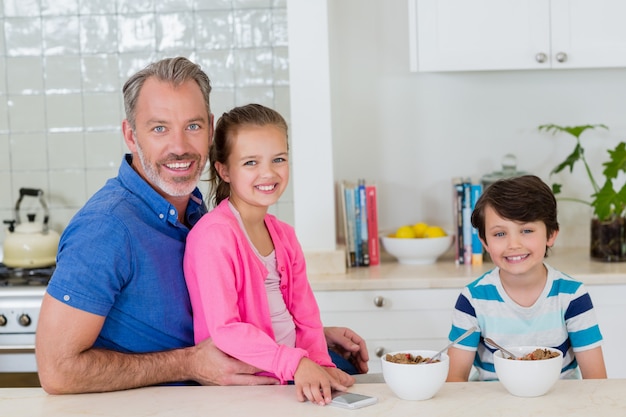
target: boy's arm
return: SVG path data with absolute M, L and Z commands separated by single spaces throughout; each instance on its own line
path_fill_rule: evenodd
M 447 378 L 447 382 L 467 382 L 470 374 L 473 362 L 476 352 L 472 350 L 466 350 L 453 347 L 450 347 L 447 353 L 450 359 L 448 376 Z
M 602 348 L 599 346 L 589 350 L 575 352 L 575 356 L 580 368 L 583 379 L 603 379 L 607 378 L 606 369 L 603 356 Z

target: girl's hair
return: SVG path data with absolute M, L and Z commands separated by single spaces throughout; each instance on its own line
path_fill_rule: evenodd
M 136 105 L 140 91 L 145 81 L 151 77 L 155 77 L 160 81 L 169 82 L 176 86 L 178 86 L 189 80 L 195 81 L 198 85 L 203 95 L 205 102 L 208 114 L 211 114 L 209 95 L 210 97 L 211 87 L 210 81 L 206 73 L 202 71 L 200 66 L 183 57 L 174 57 L 165 59 L 152 63 L 129 78 L 124 85 L 123 90 L 124 104 L 126 117 L 132 129 L 135 130 Z
M 500 217 L 513 221 L 522 222 L 542 221 L 545 225 L 548 239 L 554 232 L 559 230 L 559 225 L 557 219 L 557 205 L 555 197 L 551 189 L 539 177 L 532 175 L 527 175 L 518 177 L 499 180 L 487 187 L 477 202 L 471 217 L 472 226 L 476 228 L 480 237 L 486 242 L 485 219 L 485 208 L 492 207 Z
M 209 171 L 210 193 L 210 199 L 216 207 L 223 200 L 230 196 L 230 184 L 222 180 L 217 171 L 215 166 L 216 162 L 226 165 L 232 149 L 232 140 L 237 134 L 239 128 L 246 126 L 260 126 L 273 125 L 283 130 L 287 139 L 288 133 L 288 129 L 286 121 L 277 111 L 259 104 L 249 104 L 244 106 L 236 107 L 222 115 L 219 119 L 216 124 L 213 140 L 209 152 L 210 167 Z

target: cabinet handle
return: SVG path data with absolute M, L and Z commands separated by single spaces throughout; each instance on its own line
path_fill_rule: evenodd
M 535 56 L 535 58 L 538 63 L 542 63 L 546 62 L 547 58 L 547 56 L 545 53 L 541 52 L 542 53 L 537 53 Z
M 385 348 L 383 347 L 377 347 L 375 350 L 375 352 L 376 356 L 380 358 L 381 357 L 383 356 L 385 352 Z
M 385 301 L 383 296 L 376 296 L 373 300 L 375 306 L 380 308 L 381 306 L 382 308 L 385 302 Z
M 567 54 L 563 52 L 560 52 L 556 54 L 556 60 L 561 63 L 563 63 L 567 61 Z

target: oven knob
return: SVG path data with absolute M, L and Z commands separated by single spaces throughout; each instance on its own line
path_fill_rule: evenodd
M 26 327 L 30 325 L 31 323 L 31 319 L 27 314 L 23 314 L 19 316 L 18 321 L 21 326 Z
M 2 314 L 0 314 L 0 326 L 4 326 L 8 323 L 7 322 L 6 316 L 5 316 Z

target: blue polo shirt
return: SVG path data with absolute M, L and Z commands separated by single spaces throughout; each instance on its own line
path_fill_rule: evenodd
M 132 156 L 127 154 L 122 163 L 117 177 L 111 179 L 78 211 L 62 234 L 57 257 L 57 266 L 46 291 L 54 298 L 72 307 L 107 318 L 94 346 L 124 352 L 151 352 L 190 346 L 194 343 L 191 306 L 183 274 L 182 264 L 185 242 L 189 229 L 179 222 L 177 210 L 137 174 L 130 164 Z M 194 225 L 207 211 L 199 191 L 195 189 L 187 207 L 186 216 L 188 223 Z

